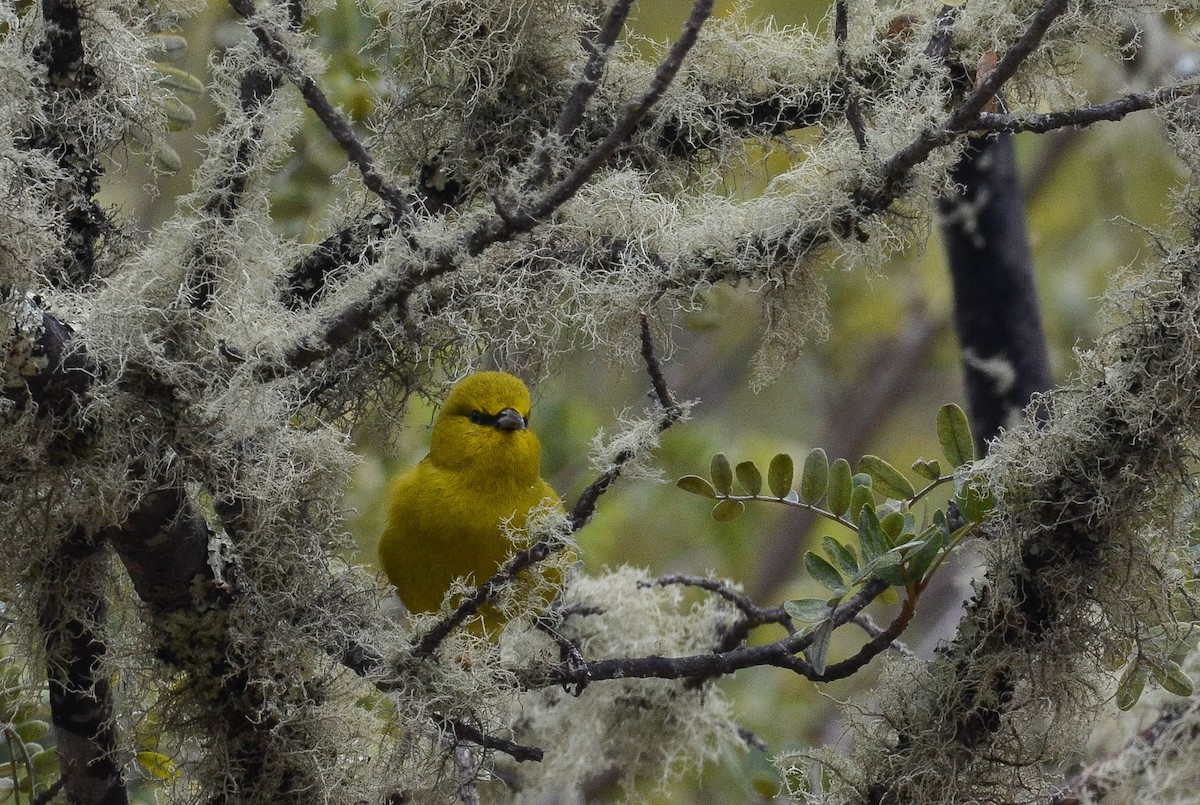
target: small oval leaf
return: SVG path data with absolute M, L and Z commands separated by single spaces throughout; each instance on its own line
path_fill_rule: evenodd
M 1191 696 L 1194 691 L 1194 685 L 1191 679 L 1178 663 L 1169 660 L 1161 668 L 1156 677 L 1164 689 L 1178 696 L 1185 697 Z
M 727 456 L 723 453 L 715 453 L 710 462 L 710 477 L 718 495 L 728 495 L 732 493 L 733 472 Z
M 858 573 L 859 568 L 857 559 L 849 548 L 830 536 L 824 536 L 822 540 L 823 549 L 840 571 L 848 576 L 853 576 Z
M 831 512 L 839 516 L 847 513 L 851 503 L 852 483 L 853 474 L 847 459 L 839 458 L 831 465 L 828 482 L 827 503 Z
M 793 620 L 802 623 L 816 623 L 829 617 L 831 609 L 825 599 L 797 599 L 784 602 L 784 610 Z
M 810 576 L 823 586 L 835 593 L 841 593 L 845 591 L 845 582 L 840 572 L 825 559 L 811 551 L 807 551 L 803 558 L 805 567 Z
M 30 719 L 16 725 L 15 728 L 16 735 L 24 742 L 28 743 L 33 742 L 37 742 L 48 735 L 50 731 L 50 726 L 48 722 L 38 719 Z
M 781 453 L 776 455 L 771 459 L 768 469 L 767 481 L 769 490 L 777 498 L 786 498 L 791 489 L 794 472 L 793 460 L 789 454 Z
M 737 518 L 745 510 L 745 505 L 742 501 L 726 499 L 718 502 L 712 511 L 712 517 L 718 522 L 728 522 Z
M 872 507 L 862 507 L 857 519 L 858 527 L 857 528 L 861 554 L 865 562 L 872 563 L 880 556 L 887 552 L 888 548 L 884 543 L 880 530 L 880 524 Z
M 760 471 L 752 461 L 745 461 L 737 464 L 735 468 L 735 473 L 739 483 L 750 496 L 758 496 L 762 489 L 762 476 Z
M 938 481 L 941 477 L 941 473 L 940 462 L 936 460 L 927 460 L 923 458 L 919 458 L 911 464 L 911 468 L 916 474 L 929 481 Z
M 871 476 L 874 489 L 881 494 L 887 497 L 898 500 L 909 500 L 915 495 L 915 489 L 909 480 L 892 465 L 878 456 L 868 454 L 861 457 L 859 461 L 859 471 L 864 472 Z
M 946 404 L 939 409 L 936 420 L 937 436 L 944 454 L 951 466 L 957 468 L 975 459 L 974 445 L 968 419 L 962 408 L 955 404 Z
M 849 508 L 851 518 L 857 520 L 861 512 L 865 509 L 869 509 L 873 512 L 875 508 L 875 502 L 873 494 L 869 486 L 857 485 L 853 487 L 850 499 L 850 504 Z
M 811 450 L 805 458 L 800 487 L 800 499 L 806 503 L 814 504 L 824 496 L 828 488 L 830 471 L 827 453 L 820 447 Z
M 833 629 L 833 620 L 825 620 L 813 630 L 813 641 L 805 652 L 808 662 L 812 665 L 815 672 L 819 675 L 825 673 L 829 644 Z
M 880 521 L 880 530 L 888 539 L 892 545 L 896 544 L 903 531 L 905 523 L 905 518 L 902 513 L 895 511 L 890 511 Z
M 696 475 L 688 475 L 682 477 L 678 480 L 676 485 L 681 489 L 692 494 L 711 499 L 717 499 L 716 491 L 708 480 Z
M 1116 692 L 1116 704 L 1123 711 L 1132 708 L 1141 697 L 1147 678 L 1147 668 L 1138 659 L 1134 659 L 1126 669 L 1119 681 Z

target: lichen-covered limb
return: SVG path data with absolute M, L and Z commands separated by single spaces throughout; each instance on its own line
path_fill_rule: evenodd
M 39 575 L 40 597 L 38 615 L 43 637 L 51 714 L 62 773 L 62 788 L 70 802 L 82 805 L 120 805 L 128 801 L 123 770 L 127 752 L 120 744 L 113 718 L 114 710 L 106 641 L 107 590 L 113 585 L 103 542 L 89 538 L 82 527 L 75 526 Z
M 1102 694 L 1095 688 L 1102 653 L 1125 658 L 1136 645 L 1133 661 L 1166 662 L 1174 649 L 1175 589 L 1170 555 L 1187 537 L 1175 511 L 1188 486 L 1187 470 L 1200 429 L 1200 336 L 1194 324 L 1200 312 L 1200 248 L 1190 242 L 1166 257 L 1159 269 L 1125 287 L 1117 327 L 1084 358 L 1084 377 L 1052 395 L 1051 416 L 1043 425 L 1010 432 L 996 442 L 980 469 L 999 502 L 987 573 L 952 643 L 931 664 L 901 663 L 892 668 L 877 706 L 882 720 L 859 738 L 855 770 L 845 773 L 861 797 L 873 802 L 1014 801 L 1013 790 L 1041 797 L 1055 785 L 1043 776 L 1056 760 L 1077 749 L 1076 734 Z
M 906 602 L 897 618 L 885 629 L 869 641 L 853 656 L 820 671 L 798 655 L 810 647 L 815 639 L 814 632 L 794 633 L 771 643 L 680 657 L 648 656 L 590 660 L 583 663 L 563 663 L 518 671 L 518 677 L 522 685 L 533 688 L 555 685 L 569 686 L 579 690 L 596 681 L 634 678 L 679 679 L 703 680 L 723 676 L 751 667 L 772 666 L 787 669 L 814 681 L 828 681 L 845 678 L 856 672 L 871 659 L 886 650 L 907 625 L 913 614 L 911 603 Z M 830 616 L 832 627 L 837 628 L 851 621 L 888 586 L 877 580 L 869 582 L 852 597 L 838 606 Z M 757 620 L 759 612 L 750 616 Z

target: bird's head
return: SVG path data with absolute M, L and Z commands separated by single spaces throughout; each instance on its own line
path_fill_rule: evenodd
M 540 468 L 540 444 L 528 425 L 531 403 L 529 390 L 521 380 L 504 372 L 487 371 L 475 373 L 465 378 L 454 387 L 434 422 L 430 456 L 435 465 L 449 469 L 468 469 L 530 483 L 538 477 Z

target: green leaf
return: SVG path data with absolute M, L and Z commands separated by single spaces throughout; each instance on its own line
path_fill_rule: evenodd
M 60 769 L 60 765 L 58 752 L 53 749 L 47 749 L 31 755 L 31 764 L 35 779 L 46 777 L 52 774 L 56 777 Z
M 846 589 L 845 582 L 840 572 L 831 565 L 828 561 L 811 551 L 806 551 L 803 560 L 806 570 L 813 579 L 833 592 L 839 594 L 844 593 Z
M 710 462 L 710 477 L 718 495 L 729 495 L 732 491 L 733 474 L 729 460 L 724 453 L 715 453 Z
M 830 468 L 827 489 L 827 503 L 831 512 L 836 515 L 844 515 L 850 507 L 852 490 L 852 474 L 850 466 L 847 460 L 839 457 Z
M 774 496 L 780 498 L 786 498 L 791 489 L 794 471 L 793 461 L 790 455 L 781 452 L 772 458 L 769 465 L 767 479 L 768 487 Z
M 27 743 L 39 741 L 50 733 L 50 725 L 45 721 L 38 719 L 29 719 L 15 726 L 15 731 L 22 741 Z
M 875 507 L 875 501 L 870 485 L 855 485 L 852 490 L 850 500 L 849 512 L 852 519 L 857 519 L 861 511 L 868 509 L 874 511 Z
M 737 464 L 735 468 L 735 473 L 739 483 L 750 496 L 758 496 L 762 489 L 762 476 L 760 471 L 752 461 L 745 461 Z
M 712 485 L 708 480 L 696 475 L 688 475 L 680 478 L 677 482 L 677 486 L 684 491 L 703 497 L 712 499 L 716 499 L 717 495 L 715 490 Z
M 911 469 L 917 474 L 923 478 L 930 481 L 937 481 L 941 476 L 940 462 L 936 460 L 929 461 L 923 458 L 919 458 L 911 464 Z
M 195 97 L 203 94 L 205 88 L 203 82 L 193 75 L 181 69 L 165 64 L 159 64 L 155 67 L 159 74 L 158 83 L 174 91 L 181 92 L 187 95 Z
M 827 619 L 819 624 L 813 631 L 813 641 L 805 652 L 806 658 L 817 674 L 824 674 L 826 667 L 828 650 L 833 628 L 833 621 Z
M 958 494 L 957 500 L 959 508 L 964 517 L 971 522 L 978 523 L 985 521 L 995 502 L 990 489 L 984 485 L 981 489 L 981 482 L 970 482 L 963 485 Z
M 921 544 L 906 557 L 906 566 L 911 577 L 922 580 L 945 544 L 943 531 L 936 523 L 923 530 L 921 537 Z
M 878 456 L 868 454 L 860 458 L 858 467 L 860 472 L 864 472 L 871 476 L 874 490 L 887 497 L 898 500 L 907 500 L 915 496 L 915 490 L 911 482 L 893 466 Z
M 1131 709 L 1138 701 L 1144 689 L 1148 674 L 1145 665 L 1139 660 L 1135 658 L 1129 665 L 1119 680 L 1115 696 L 1117 705 L 1122 711 Z
M 830 474 L 827 453 L 820 447 L 811 450 L 806 457 L 804 464 L 800 489 L 800 499 L 806 503 L 814 504 L 824 496 L 828 487 Z
M 829 617 L 832 610 L 827 601 L 823 599 L 796 599 L 783 602 L 784 610 L 793 620 L 802 623 L 817 623 Z
M 854 576 L 859 570 L 857 559 L 851 550 L 837 540 L 830 536 L 823 536 L 822 544 L 825 551 L 841 571 L 848 576 Z
M 174 97 L 169 96 L 162 99 L 162 108 L 166 118 L 166 127 L 168 131 L 178 132 L 189 128 L 196 123 L 196 114 L 191 108 Z
M 905 525 L 905 516 L 901 513 L 897 511 L 890 511 L 880 521 L 880 530 L 886 537 L 890 543 L 890 547 L 895 546 L 898 542 L 903 532 Z
M 742 501 L 726 499 L 718 502 L 713 509 L 711 515 L 716 522 L 729 522 L 735 519 L 743 513 L 745 505 Z
M 187 48 L 187 40 L 183 37 L 177 35 L 161 33 L 153 33 L 148 37 L 153 46 L 147 55 L 152 61 L 171 60 L 176 59 L 183 55 Z
M 858 516 L 858 534 L 861 555 L 866 562 L 872 563 L 880 556 L 888 551 L 888 547 L 884 542 L 879 521 L 872 507 L 863 507 Z
M 939 409 L 936 420 L 936 427 L 938 439 L 944 454 L 952 467 L 957 468 L 975 459 L 974 445 L 968 419 L 962 408 L 955 404 L 946 404 Z
M 1166 690 L 1181 697 L 1190 697 L 1194 691 L 1194 683 L 1177 662 L 1169 661 L 1162 666 L 1155 668 L 1155 676 L 1160 685 Z

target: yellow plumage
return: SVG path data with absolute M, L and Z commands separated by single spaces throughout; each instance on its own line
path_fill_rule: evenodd
M 517 377 L 501 372 L 478 372 L 457 383 L 434 421 L 429 454 L 414 468 L 398 477 L 390 486 L 388 520 L 379 545 L 380 562 L 406 607 L 413 612 L 437 611 L 453 580 L 462 576 L 479 585 L 491 577 L 514 549 L 503 528 L 506 521 L 514 528 L 523 528 L 529 509 L 544 503 L 558 504 L 558 495 L 540 476 L 540 442 L 527 425 L 531 404 L 528 388 Z M 499 626 L 493 614 L 484 612 L 487 627 Z

